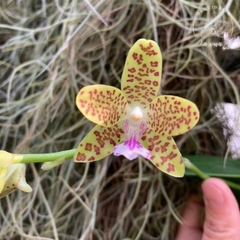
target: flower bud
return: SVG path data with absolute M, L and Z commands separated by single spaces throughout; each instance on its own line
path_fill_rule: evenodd
M 62 164 L 65 160 L 65 158 L 61 158 L 54 161 L 50 162 L 47 162 L 43 163 L 42 167 L 40 168 L 45 171 L 48 170 L 49 170 Z

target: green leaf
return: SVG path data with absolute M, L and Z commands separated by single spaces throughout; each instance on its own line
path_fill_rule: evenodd
M 191 163 L 195 165 L 198 168 L 204 173 L 210 176 L 216 177 L 233 178 L 240 178 L 240 161 L 238 160 L 227 159 L 225 168 L 224 165 L 224 158 L 222 157 L 203 155 L 185 155 L 182 157 L 189 159 Z M 187 168 L 186 169 L 185 176 L 196 176 L 196 174 Z

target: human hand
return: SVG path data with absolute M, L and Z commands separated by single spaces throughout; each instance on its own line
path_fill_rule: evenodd
M 204 197 L 204 203 L 199 199 L 195 196 L 191 197 L 189 201 L 183 211 L 182 218 L 183 216 L 183 225 L 180 226 L 177 236 L 176 240 L 240 240 L 240 216 L 239 207 L 237 202 L 231 190 L 222 180 L 214 178 L 206 179 L 202 184 L 202 189 Z M 201 219 L 202 212 L 205 207 L 205 218 L 204 223 L 202 228 Z

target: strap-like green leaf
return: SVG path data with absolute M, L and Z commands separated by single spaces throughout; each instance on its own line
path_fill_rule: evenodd
M 224 165 L 224 158 L 222 157 L 202 155 L 185 155 L 182 157 L 189 159 L 191 163 L 195 165 L 198 168 L 204 173 L 210 176 L 218 177 L 231 178 L 240 178 L 240 161 L 237 160 L 227 159 L 225 168 Z M 189 169 L 187 167 L 185 174 L 187 176 L 195 176 L 196 174 Z

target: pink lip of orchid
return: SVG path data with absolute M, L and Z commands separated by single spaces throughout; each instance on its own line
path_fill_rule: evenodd
M 160 170 L 172 176 L 179 177 L 183 176 L 185 170 L 181 154 L 178 149 L 172 137 L 186 132 L 197 124 L 199 117 L 199 111 L 195 104 L 185 99 L 179 97 L 166 95 L 157 96 L 160 86 L 160 76 L 162 68 L 162 59 L 161 52 L 157 44 L 153 40 L 140 39 L 133 45 L 128 54 L 122 75 L 121 86 L 122 91 L 114 87 L 102 85 L 95 85 L 83 87 L 78 94 L 76 98 L 76 105 L 86 118 L 97 124 L 79 144 L 74 158 L 75 162 L 88 162 L 100 160 L 112 153 L 117 156 L 124 155 L 127 159 L 132 160 L 140 155 L 149 160 Z

